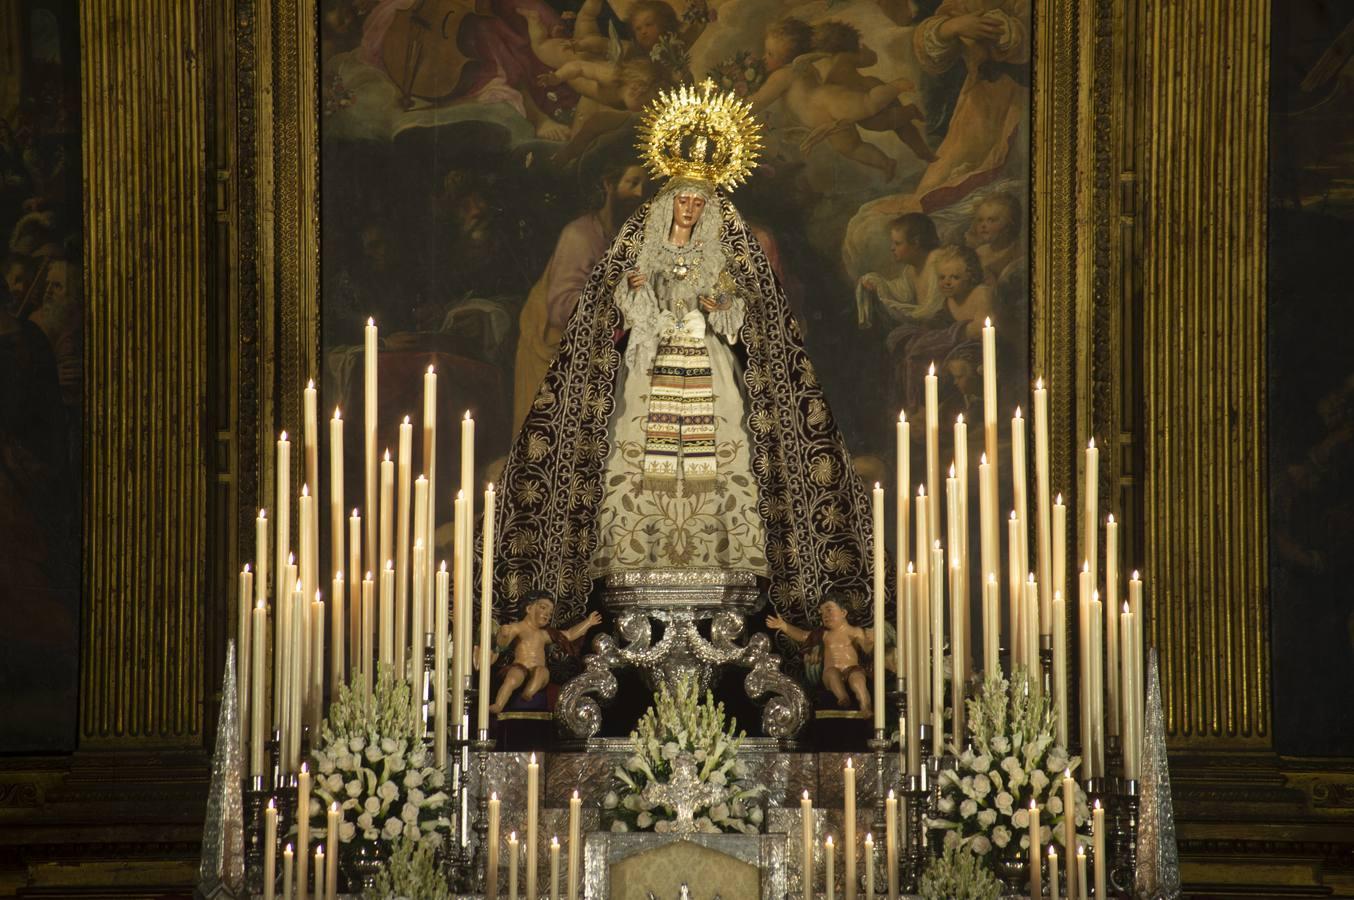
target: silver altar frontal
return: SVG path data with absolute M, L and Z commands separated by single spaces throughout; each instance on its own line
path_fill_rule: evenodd
M 611 833 L 599 832 L 587 836 L 584 861 L 584 896 L 590 900 L 647 900 L 651 897 L 676 899 L 684 894 L 695 900 L 780 900 L 790 891 L 786 865 L 787 844 L 784 835 Z
M 584 658 L 584 671 L 561 689 L 557 713 L 563 732 L 578 740 L 594 737 L 603 725 L 600 701 L 613 700 L 617 687 L 614 671 L 628 668 L 638 670 L 651 688 L 691 677 L 703 691 L 708 690 L 720 668 L 733 664 L 749 670 L 743 685 L 749 699 L 763 702 L 762 726 L 765 734 L 788 742 L 803 728 L 809 717 L 809 699 L 800 684 L 780 671 L 781 662 L 766 634 L 757 634 L 740 644 L 746 621 L 763 603 L 756 576 L 751 572 L 716 569 L 650 569 L 611 574 L 605 580 L 601 601 L 615 619 L 615 635 L 601 634 L 593 639 L 593 652 Z M 656 626 L 662 636 L 654 639 Z M 701 631 L 708 626 L 708 640 Z

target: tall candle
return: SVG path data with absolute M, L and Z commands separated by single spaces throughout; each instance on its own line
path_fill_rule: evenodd
M 1105 736 L 1105 716 L 1104 699 L 1105 695 L 1104 662 L 1104 642 L 1103 605 L 1099 598 L 1098 591 L 1093 591 L 1091 604 L 1092 666 L 1092 692 L 1091 696 L 1092 746 L 1094 750 L 1094 772 L 1096 776 L 1103 777 L 1105 773 L 1104 748 Z
M 453 572 L 455 577 L 453 586 L 453 604 L 451 628 L 454 643 L 452 665 L 452 721 L 459 727 L 465 712 L 464 687 L 464 677 L 467 671 L 460 643 L 461 621 L 465 614 L 466 592 L 465 561 L 464 557 L 466 549 L 465 532 L 469 527 L 465 495 L 458 492 L 454 504 L 454 519 Z M 532 846 L 529 835 L 527 850 L 531 850 Z
M 373 320 L 369 318 L 364 333 L 364 441 L 365 495 L 364 508 L 367 513 L 365 558 L 370 561 L 378 559 L 377 548 L 377 480 L 378 468 L 377 445 L 377 428 L 378 408 L 377 404 L 378 354 L 377 346 L 378 330 Z
M 518 900 L 518 842 L 517 833 L 514 831 L 509 834 L 508 847 L 508 892 L 509 900 Z
M 944 592 L 943 588 L 944 556 L 938 539 L 931 550 L 930 625 L 933 642 L 932 651 L 932 680 L 931 689 L 933 732 L 933 755 L 940 756 L 944 738 L 939 722 L 943 722 L 943 645 L 944 639 L 943 616 Z
M 999 648 L 999 610 L 997 597 L 998 593 L 997 579 L 995 573 L 989 573 L 983 584 L 983 624 L 984 676 L 987 677 L 998 673 L 1000 669 Z
M 979 459 L 978 476 L 980 524 L 980 571 L 984 584 L 992 574 L 999 572 L 1000 545 L 998 535 L 997 505 L 991 475 L 992 466 L 985 453 Z M 993 623 L 999 647 L 1000 625 Z M 985 672 L 995 672 L 994 668 L 990 667 L 985 661 Z
M 487 732 L 489 724 L 490 667 L 491 662 L 494 548 L 494 524 L 496 497 L 493 485 L 489 484 L 484 495 L 484 513 L 482 529 L 480 614 L 478 642 L 479 646 L 479 672 L 477 706 L 477 727 L 480 732 Z M 575 853 L 573 835 L 570 839 L 570 859 L 572 864 Z M 574 899 L 571 876 L 571 889 L 570 900 Z
M 528 900 L 535 900 L 539 897 L 537 873 L 538 843 L 539 767 L 536 754 L 531 753 L 527 767 L 527 824 L 525 848 L 526 861 L 526 892 Z
M 266 807 L 264 820 L 265 826 L 263 842 L 264 862 L 263 889 L 264 900 L 274 900 L 277 876 L 276 869 L 276 852 L 278 817 L 275 799 L 270 798 Z
M 1131 573 L 1129 584 L 1129 609 L 1133 614 L 1134 629 L 1132 645 L 1133 669 L 1133 693 L 1132 702 L 1135 713 L 1134 718 L 1136 729 L 1133 739 L 1140 753 L 1143 735 L 1142 729 L 1145 712 L 1143 634 L 1146 622 L 1143 600 L 1143 583 L 1136 570 Z M 1138 760 L 1140 765 L 1141 759 L 1140 754 Z
M 963 617 L 960 609 L 965 599 L 962 594 L 962 571 L 956 559 L 950 569 L 952 674 L 952 741 L 956 748 L 963 748 L 965 741 L 965 683 L 961 659 L 964 652 L 965 636 L 962 632 Z
M 1091 585 L 1089 569 L 1089 562 L 1084 562 L 1079 578 L 1079 646 L 1079 713 L 1081 750 L 1086 778 L 1094 777 L 1091 703 L 1093 680 L 1091 648 L 1093 632 L 1091 628 Z
M 313 499 L 309 494 L 308 485 L 303 485 L 298 501 L 298 523 L 300 550 L 300 578 L 302 585 L 302 596 L 307 599 L 304 622 L 304 653 L 301 664 L 306 676 L 302 689 L 302 697 L 307 713 L 314 701 L 311 695 L 310 675 L 312 668 L 313 645 L 310 639 L 312 632 L 311 618 L 313 610 L 308 601 L 315 596 L 316 586 L 315 548 L 308 523 L 313 512 Z
M 963 676 L 966 682 L 972 672 L 974 657 L 971 638 L 971 615 L 969 607 L 969 535 L 968 448 L 967 425 L 962 414 L 958 414 L 954 427 L 954 461 L 956 484 L 957 551 L 959 563 L 959 595 L 962 599 L 957 608 L 961 617 L 960 632 L 963 636 L 962 651 L 959 658 L 963 668 Z
M 394 489 L 395 465 L 391 458 L 389 449 L 386 449 L 380 465 L 379 532 L 379 559 L 384 563 L 389 560 L 393 566 L 394 556 L 393 528 L 394 524 Z M 394 599 L 392 594 L 392 613 Z M 392 589 L 394 584 L 392 579 Z
M 330 680 L 331 696 L 336 698 L 340 687 L 344 682 L 345 659 L 344 646 L 346 592 L 344 577 L 342 571 L 336 571 L 331 583 L 330 612 L 331 629 L 330 648 Z
M 393 665 L 394 651 L 393 613 L 394 597 L 394 575 L 393 560 L 387 560 L 381 573 L 379 625 L 380 641 L 380 663 L 387 666 Z
M 340 812 L 337 802 L 332 802 L 327 815 L 326 847 L 331 848 L 326 860 L 325 879 L 325 894 L 326 900 L 335 900 L 337 893 L 337 863 L 339 852 L 339 834 Z
M 930 629 L 931 610 L 929 601 L 930 591 L 929 579 L 931 548 L 927 527 L 928 509 L 925 486 L 919 486 L 915 513 L 916 535 L 916 549 L 915 560 L 917 576 L 914 599 L 917 606 L 919 626 L 918 641 L 921 651 L 921 657 L 918 662 L 918 671 L 922 676 L 919 680 L 920 713 L 925 716 L 932 707 L 930 667 L 933 638 Z
M 1019 562 L 1019 572 L 1024 573 L 1029 571 L 1028 548 L 1028 509 L 1027 498 L 1028 484 L 1027 477 L 1025 423 L 1021 413 L 1021 408 L 1017 407 L 1011 422 L 1012 466 L 1014 510 L 1020 525 L 1018 545 L 1009 548 L 1008 552 L 1016 555 Z
M 814 882 L 814 813 L 808 791 L 804 789 L 801 800 L 801 817 L 802 847 L 801 851 L 802 881 L 805 891 L 805 896 L 811 896 Z
M 434 576 L 433 571 L 437 547 L 436 538 L 436 511 L 438 495 L 436 491 L 437 431 L 437 374 L 434 366 L 430 364 L 424 375 L 424 386 L 422 468 L 428 482 L 429 502 L 426 514 L 425 543 L 428 549 L 428 571 L 425 575 L 431 585 Z M 431 610 L 426 610 L 424 621 L 431 622 Z
M 873 900 L 875 891 L 874 876 L 874 842 L 871 833 L 867 833 L 863 843 L 864 851 L 862 860 L 865 870 L 865 879 L 866 883 L 865 894 L 866 900 Z
M 928 651 L 922 640 L 921 617 L 918 612 L 918 578 L 912 564 L 908 562 L 901 605 L 906 612 L 905 627 L 899 630 L 900 644 L 905 636 L 910 647 L 906 662 L 907 709 L 905 743 L 907 750 L 907 772 L 914 775 L 919 774 L 920 762 L 920 742 L 919 725 L 923 718 L 925 706 L 923 702 L 924 661 Z
M 238 687 L 241 746 L 246 749 L 252 736 L 248 726 L 252 719 L 253 699 L 251 689 L 252 668 L 251 663 L 251 649 L 253 641 L 251 612 L 254 606 L 253 572 L 247 562 L 243 567 L 238 580 L 237 609 L 237 628 L 235 648 L 235 668 Z
M 1095 439 L 1090 438 L 1085 454 L 1085 466 L 1083 487 L 1084 503 L 1084 532 L 1082 536 L 1080 548 L 1084 559 L 1089 562 L 1092 584 L 1098 584 L 1098 449 L 1095 444 Z
M 325 674 L 324 657 L 325 605 L 317 591 L 310 606 L 309 656 L 311 664 L 308 686 L 309 697 L 308 720 L 312 735 L 319 739 L 324 707 L 323 701 Z
M 884 693 L 885 689 L 884 642 L 885 611 L 884 530 L 884 491 L 877 481 L 872 492 L 873 617 L 872 622 L 873 650 L 873 727 L 877 733 L 884 729 Z
M 549 896 L 550 900 L 559 900 L 560 845 L 558 836 L 552 836 L 550 846 L 550 881 Z
M 362 582 L 361 591 L 361 628 L 359 661 L 365 693 L 370 697 L 373 686 L 375 652 L 374 643 L 375 613 L 375 587 L 371 572 L 368 572 Z
M 1078 889 L 1081 900 L 1090 900 L 1091 895 L 1088 884 L 1085 848 L 1079 844 L 1076 851 L 1076 865 Z
M 1052 507 L 1053 517 L 1052 575 L 1053 581 L 1052 589 L 1054 593 L 1062 593 L 1064 598 L 1068 598 L 1066 565 L 1067 555 L 1067 508 L 1060 493 L 1056 498 Z
M 412 423 L 406 415 L 399 426 L 397 447 L 395 517 L 395 616 L 394 631 L 395 637 L 394 660 L 398 671 L 405 673 L 406 647 L 412 647 L 414 656 L 420 656 L 421 638 L 416 629 L 411 632 L 410 625 L 413 619 L 410 613 L 410 576 L 411 542 L 410 523 L 412 496 Z M 414 681 L 415 690 L 418 691 L 418 681 Z
M 254 608 L 252 616 L 252 647 L 249 660 L 252 673 L 253 698 L 250 705 L 251 728 L 250 753 L 250 776 L 259 777 L 266 775 L 266 759 L 265 752 L 268 739 L 266 728 L 265 712 L 266 706 L 265 694 L 267 641 L 267 610 L 265 602 L 260 599 Z
M 1024 630 L 1025 667 L 1031 678 L 1032 687 L 1037 690 L 1042 686 L 1042 674 L 1039 659 L 1038 607 L 1039 599 L 1037 582 L 1033 573 L 1030 573 L 1025 584 L 1024 603 L 1022 614 L 1022 623 Z
M 444 561 L 436 575 L 434 642 L 434 719 L 435 727 L 434 746 L 436 765 L 440 768 L 446 765 L 448 733 L 448 712 L 446 687 L 448 671 L 448 646 L 449 574 Z
M 885 800 L 887 890 L 889 900 L 897 900 L 899 891 L 898 852 L 898 810 L 897 799 L 894 792 L 891 788 Z
M 847 900 L 854 900 L 855 895 L 856 853 L 855 839 L 856 833 L 856 799 L 855 772 L 852 759 L 847 757 L 844 774 L 843 841 L 845 890 L 844 895 Z
M 1008 559 L 1010 659 L 1013 665 L 1024 662 L 1024 630 L 1021 622 L 1020 611 L 1022 606 L 1024 573 L 1020 568 L 1019 552 L 1008 552 Z M 1022 525 L 1016 512 L 1012 510 L 1008 523 L 1008 546 L 1013 551 L 1018 547 Z
M 990 318 L 986 318 L 982 332 L 982 348 L 983 398 L 985 453 L 992 468 L 989 474 L 994 507 L 999 497 L 999 458 L 997 375 L 995 331 Z M 998 534 L 995 513 L 992 523 L 994 537 Z M 991 566 L 984 564 L 984 571 L 994 571 L 996 567 L 995 560 Z
M 1048 869 L 1050 889 L 1049 896 L 1049 900 L 1060 900 L 1060 896 L 1059 873 L 1058 868 L 1059 864 L 1058 853 L 1055 845 L 1050 843 L 1048 850 Z
M 254 583 L 254 601 L 266 603 L 268 592 L 269 565 L 268 560 L 269 547 L 268 542 L 267 513 L 265 509 L 260 509 L 256 519 L 255 548 L 254 563 L 256 567 Z
M 317 394 L 313 380 L 309 380 L 303 392 L 303 437 L 305 484 L 316 486 L 315 494 L 318 498 L 320 487 L 318 471 L 318 423 Z M 299 525 L 308 532 L 312 555 L 312 565 L 311 580 L 307 585 L 309 597 L 318 584 L 318 560 L 319 556 L 318 533 L 318 504 L 311 506 L 308 516 L 300 520 Z
M 895 588 L 895 663 L 896 675 L 900 680 L 905 678 L 908 665 L 906 658 L 909 643 L 905 639 L 903 596 L 904 586 L 904 573 L 908 560 L 909 516 L 908 506 L 910 483 L 910 424 L 906 419 L 905 412 L 900 411 L 896 431 L 895 515 L 896 523 L 896 537 L 895 565 L 897 574 Z
M 348 518 L 348 566 L 347 571 L 353 580 L 352 597 L 349 610 L 349 640 L 353 659 L 351 664 L 360 671 L 361 647 L 361 638 L 363 626 L 363 612 L 361 600 L 362 568 L 362 559 L 361 516 L 355 507 Z
M 499 871 L 501 802 L 496 791 L 491 793 L 488 803 L 488 842 L 486 876 L 486 900 L 497 900 Z
M 1118 736 L 1120 732 L 1120 663 L 1119 618 L 1116 613 L 1119 602 L 1118 543 L 1118 524 L 1111 513 L 1107 518 L 1105 537 L 1106 554 L 1105 577 L 1105 633 L 1102 638 L 1105 651 L 1105 671 L 1109 674 L 1106 681 L 1107 695 L 1107 733 Z
M 426 628 L 422 620 L 422 613 L 425 602 L 425 580 L 422 576 L 422 572 L 426 567 L 427 550 L 421 541 L 413 547 L 412 568 L 416 574 L 413 580 L 414 585 L 412 619 L 413 628 L 410 655 L 409 676 L 414 689 L 414 700 L 416 720 L 420 714 L 425 695 L 424 686 L 426 670 L 425 645 Z
M 1094 804 L 1092 813 L 1093 817 L 1093 838 L 1094 868 L 1095 898 L 1103 898 L 1108 896 L 1106 881 L 1106 844 L 1104 831 L 1105 825 L 1105 814 L 1098 798 Z
M 336 407 L 330 422 L 329 442 L 330 446 L 330 486 L 329 490 L 331 543 L 330 569 L 341 570 L 345 566 L 344 525 L 344 471 L 343 422 L 340 409 Z M 350 569 L 350 573 L 360 572 L 360 569 Z M 337 852 L 331 854 L 336 858 Z M 336 851 L 337 847 L 331 849 Z
M 471 643 L 475 591 L 472 584 L 474 551 L 475 519 L 474 488 L 475 456 L 475 421 L 467 409 L 461 423 L 461 477 L 460 490 L 465 499 L 465 529 L 461 537 L 463 550 L 461 567 L 456 578 L 463 580 L 465 585 L 464 591 L 457 591 L 456 638 L 455 652 L 461 661 L 458 666 L 459 678 L 466 682 L 471 676 Z M 457 708 L 458 716 L 464 717 L 466 711 L 463 703 Z
M 1134 668 L 1138 661 L 1133 656 L 1134 616 L 1125 602 L 1120 618 L 1121 622 L 1120 637 L 1122 663 L 1122 695 L 1124 699 L 1121 712 L 1123 720 L 1122 734 L 1123 742 L 1123 778 L 1134 780 L 1138 778 L 1138 754 L 1140 749 L 1135 740 L 1136 728 L 1134 718 L 1137 714 L 1134 702 L 1133 688 Z
M 928 531 L 932 535 L 938 535 L 940 526 L 939 495 L 936 486 L 940 484 L 938 384 L 934 363 L 931 363 L 924 381 L 927 470 L 927 485 L 931 487 L 931 495 L 928 499 L 927 508 Z
M 824 842 L 825 876 L 824 894 L 827 900 L 834 900 L 835 892 L 835 853 L 832 835 L 827 835 Z
M 1035 801 L 1031 798 L 1029 813 L 1029 835 L 1030 883 L 1030 898 L 1042 898 L 1042 852 L 1040 820 L 1040 811 Z
M 317 846 L 314 856 L 314 884 L 315 896 L 317 899 L 325 896 L 325 883 L 326 865 L 325 854 L 323 846 Z
M 294 870 L 295 866 L 294 861 L 295 854 L 292 846 L 289 842 L 285 847 L 283 855 L 283 894 L 284 900 L 292 900 L 295 880 Z
M 1075 785 L 1070 770 L 1065 770 L 1062 782 L 1063 816 L 1063 844 L 1066 857 L 1066 891 L 1069 898 L 1076 896 L 1077 885 L 1074 854 L 1078 846 L 1075 828 Z
M 303 862 L 309 851 L 310 830 L 310 818 L 309 811 L 311 782 L 307 764 L 303 762 L 300 767 L 298 782 L 298 797 L 296 809 L 297 850 Z M 308 884 L 307 880 L 308 872 L 304 862 L 297 869 L 297 877 L 296 895 L 299 900 L 306 900 Z
M 578 790 L 574 790 L 569 802 L 567 882 L 566 889 L 568 900 L 577 900 L 578 894 L 578 880 L 581 844 L 581 801 Z
M 1055 592 L 1052 603 L 1053 617 L 1053 631 L 1052 635 L 1054 707 L 1056 715 L 1057 743 L 1065 748 L 1069 745 L 1067 692 L 1068 670 L 1066 639 L 1067 620 L 1066 615 L 1066 602 L 1061 592 Z
M 1036 475 L 1035 496 L 1038 580 L 1040 587 L 1040 634 L 1049 634 L 1051 630 L 1052 600 L 1052 549 L 1050 499 L 1048 392 L 1040 377 L 1036 381 L 1033 394 L 1034 404 L 1035 460 Z
M 289 653 L 290 667 L 289 684 L 291 689 L 290 720 L 288 731 L 290 768 L 294 771 L 300 764 L 300 747 L 302 735 L 304 686 L 307 673 L 303 666 L 305 656 L 304 649 L 309 641 L 305 627 L 308 607 L 304 599 L 301 582 L 297 580 L 292 596 L 291 630 L 292 640 Z M 300 847 L 304 863 L 305 847 Z
M 412 646 L 425 647 L 427 635 L 434 631 L 435 617 L 433 606 L 435 599 L 435 578 L 426 574 L 435 567 L 429 565 L 434 553 L 433 538 L 428 530 L 427 517 L 431 497 L 429 483 L 425 475 L 419 475 L 414 484 L 414 495 L 413 510 L 414 524 L 412 529 L 415 543 L 422 543 L 424 548 L 423 571 L 413 566 L 410 575 L 413 584 L 418 586 L 422 602 L 415 600 L 411 603 L 410 614 L 413 635 Z
M 292 585 L 285 575 L 285 568 L 291 555 L 290 538 L 290 443 L 284 430 L 276 443 L 275 541 L 275 573 L 276 583 L 274 595 L 280 602 L 290 595 Z M 281 657 L 274 661 L 278 670 L 281 666 Z

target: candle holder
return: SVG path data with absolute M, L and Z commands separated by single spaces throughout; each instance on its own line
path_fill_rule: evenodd
M 244 871 L 246 889 L 252 894 L 261 893 L 263 880 L 264 836 L 263 816 L 269 795 L 263 775 L 246 777 L 242 790 L 243 818 L 245 845 Z
M 494 742 L 489 739 L 489 733 L 487 729 L 477 731 L 477 738 L 472 744 L 476 760 L 476 811 L 473 823 L 473 828 L 476 838 L 473 855 L 474 892 L 483 894 L 486 888 L 487 874 L 488 822 L 487 814 L 488 794 L 487 765 L 488 757 L 494 746 Z
M 1134 897 L 1137 859 L 1137 843 L 1139 819 L 1139 782 L 1135 779 L 1120 779 L 1118 786 L 1114 814 L 1110 821 L 1111 855 L 1109 878 L 1112 891 L 1126 897 Z
M 1053 697 L 1054 690 L 1053 679 L 1053 635 L 1045 634 L 1040 637 L 1039 661 L 1040 665 L 1040 683 L 1044 696 Z
M 887 826 L 885 807 L 885 782 L 886 752 L 892 743 L 884 729 L 875 729 L 872 738 L 867 740 L 867 748 L 874 753 L 876 781 L 873 814 L 870 832 L 877 838 L 878 846 L 882 847 Z M 865 865 L 873 866 L 876 884 L 887 884 L 886 864 L 884 860 L 885 853 L 875 853 L 873 861 L 866 860 Z M 862 870 L 861 877 L 865 877 Z
M 903 856 L 903 869 L 900 875 L 900 888 L 904 893 L 913 894 L 919 890 L 920 880 L 927 862 L 927 852 L 925 844 L 925 817 L 929 810 L 929 765 L 924 761 L 920 775 L 908 775 L 903 782 L 903 791 L 907 820 L 906 852 Z
M 1105 754 L 1107 772 L 1123 772 L 1123 749 L 1121 737 L 1116 734 L 1107 734 Z M 1107 776 L 1110 782 L 1111 793 L 1117 793 L 1118 783 L 1120 779 L 1114 776 Z
M 280 844 L 286 845 L 286 837 L 297 823 L 299 775 L 289 774 L 280 778 L 272 795 L 277 810 L 278 824 L 278 837 Z M 302 855 L 298 847 L 298 859 Z

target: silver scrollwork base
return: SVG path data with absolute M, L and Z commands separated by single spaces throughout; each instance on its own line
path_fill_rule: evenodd
M 710 569 L 634 571 L 607 576 L 602 601 L 615 617 L 616 636 L 601 633 L 593 641 L 593 653 L 584 659 L 584 671 L 561 688 L 556 716 L 565 732 L 580 740 L 596 736 L 602 725 L 601 701 L 613 700 L 618 686 L 613 671 L 628 668 L 639 670 L 652 690 L 659 683 L 672 684 L 682 678 L 694 678 L 703 691 L 711 686 L 720 667 L 733 664 L 749 670 L 743 688 L 753 702 L 770 695 L 763 706 L 762 727 L 767 736 L 790 740 L 805 726 L 810 712 L 808 698 L 800 684 L 780 671 L 781 658 L 772 652 L 770 639 L 764 634 L 753 635 L 745 644 L 739 645 L 747 616 L 756 611 L 761 599 L 753 573 Z M 709 640 L 702 635 L 700 626 L 709 623 Z M 655 623 L 663 630 L 656 643 L 653 636 Z

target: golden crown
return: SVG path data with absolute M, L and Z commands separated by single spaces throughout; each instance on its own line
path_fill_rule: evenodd
M 639 148 L 650 171 L 659 176 L 693 178 L 731 189 L 745 180 L 753 168 L 760 150 L 762 126 L 754 116 L 750 104 L 730 92 L 718 92 L 713 80 L 707 79 L 698 86 L 686 84 L 660 93 L 645 111 L 639 130 Z

